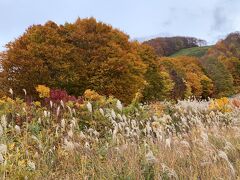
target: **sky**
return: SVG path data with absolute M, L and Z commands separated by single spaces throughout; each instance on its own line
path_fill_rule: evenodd
M 73 22 L 78 18 L 95 17 L 98 21 L 102 21 L 115 27 L 130 35 L 131 39 L 146 39 L 158 36 L 191 36 L 207 40 L 210 44 L 215 42 L 219 39 L 223 38 L 230 32 L 240 31 L 240 0 L 0 0 L 0 51 L 4 49 L 5 44 L 17 38 L 25 32 L 26 28 L 33 24 L 43 24 L 49 20 L 51 20 L 59 24 L 63 24 L 66 22 Z

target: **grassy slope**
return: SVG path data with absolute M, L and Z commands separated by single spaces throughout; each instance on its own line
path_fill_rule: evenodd
M 202 47 L 198 47 L 183 49 L 171 55 L 170 57 L 184 56 L 188 56 L 201 57 L 204 55 L 211 46 L 206 46 Z

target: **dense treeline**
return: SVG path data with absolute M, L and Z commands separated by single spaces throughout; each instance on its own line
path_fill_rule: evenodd
M 13 88 L 15 96 L 24 96 L 22 89 L 26 89 L 29 96 L 36 97 L 35 87 L 40 84 L 44 84 L 52 88 L 57 88 L 66 90 L 70 95 L 81 96 L 86 89 L 91 89 L 96 91 L 100 94 L 109 96 L 112 95 L 124 102 L 129 103 L 137 97 L 141 97 L 145 101 L 151 101 L 169 99 L 182 99 L 192 96 L 199 98 L 203 98 L 223 96 L 228 96 L 239 92 L 240 88 L 240 33 L 232 33 L 224 40 L 220 41 L 214 46 L 209 49 L 204 56 L 198 57 L 183 56 L 175 57 L 163 57 L 170 55 L 183 48 L 196 47 L 205 43 L 205 41 L 194 38 L 183 37 L 163 38 L 158 38 L 141 44 L 135 41 L 131 42 L 128 35 L 101 22 L 97 22 L 94 18 L 78 19 L 73 23 L 67 23 L 60 25 L 50 21 L 43 25 L 34 25 L 28 28 L 24 34 L 14 41 L 7 44 L 7 51 L 0 53 L 0 59 L 2 67 L 0 74 L 0 97 L 8 93 L 9 88 Z
M 215 45 L 211 47 L 206 48 L 205 56 L 202 52 L 200 52 L 202 48 L 198 48 L 201 55 L 196 57 L 195 60 L 199 62 L 198 66 L 202 69 L 206 77 L 204 79 L 206 80 L 204 88 L 198 85 L 196 80 L 194 86 L 195 87 L 191 86 L 192 90 L 202 88 L 203 91 L 201 95 L 202 97 L 211 96 L 216 97 L 225 96 L 229 96 L 240 92 L 240 33 L 236 32 L 228 35 L 225 39 L 220 41 Z M 170 56 L 175 53 L 179 50 L 186 48 L 197 47 L 205 44 L 204 40 L 199 40 L 195 38 L 181 37 L 173 37 L 171 38 L 158 38 L 145 42 L 145 44 L 148 44 L 153 47 L 155 51 L 160 57 L 165 56 Z M 184 91 L 186 95 L 188 85 L 186 80 L 186 76 L 182 76 L 182 81 L 179 75 L 180 70 L 176 71 L 172 71 L 172 77 L 174 73 L 175 85 L 172 97 L 184 97 Z M 194 91 L 190 93 L 195 96 L 199 96 L 199 91 Z M 182 61 L 186 61 L 186 57 L 182 56 L 178 56 Z M 175 65 L 173 62 L 169 67 L 173 68 Z M 188 76 L 192 78 L 197 76 Z M 182 41 L 186 43 L 180 43 L 178 43 Z M 188 54 L 194 54 L 193 52 Z M 172 58 L 176 60 L 176 57 Z M 209 87 L 206 89 L 206 85 Z M 183 46 L 178 46 L 180 44 Z M 182 94 L 177 93 L 181 92 Z M 197 51 L 197 49 L 194 50 Z
M 174 58 L 164 57 L 159 59 L 160 64 L 167 70 L 174 81 L 175 84 L 172 92 L 171 97 L 175 99 L 182 99 L 186 98 L 190 96 L 201 97 L 210 97 L 212 94 L 213 88 L 213 84 L 212 80 L 205 75 L 199 63 L 196 58 L 182 56 L 184 57 L 180 57 Z

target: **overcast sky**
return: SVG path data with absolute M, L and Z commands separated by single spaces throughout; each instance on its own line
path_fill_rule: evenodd
M 192 36 L 204 39 L 209 42 L 213 42 L 231 32 L 240 30 L 240 0 L 0 0 L 0 50 L 3 50 L 3 46 L 8 42 L 13 40 L 22 34 L 29 25 L 36 24 L 42 24 L 49 20 L 62 24 L 66 22 L 74 22 L 77 17 L 83 18 L 88 17 L 94 17 L 98 20 L 110 24 L 114 27 L 118 28 L 130 35 L 131 39 L 144 37 L 161 36 L 172 36 L 177 35 Z

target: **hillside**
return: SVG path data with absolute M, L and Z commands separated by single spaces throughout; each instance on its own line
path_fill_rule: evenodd
M 188 56 L 199 57 L 197 58 L 204 56 L 209 49 L 210 48 L 213 46 L 204 46 L 202 47 L 198 47 L 188 48 L 180 50 L 175 53 L 169 56 L 172 57 L 184 56 Z

